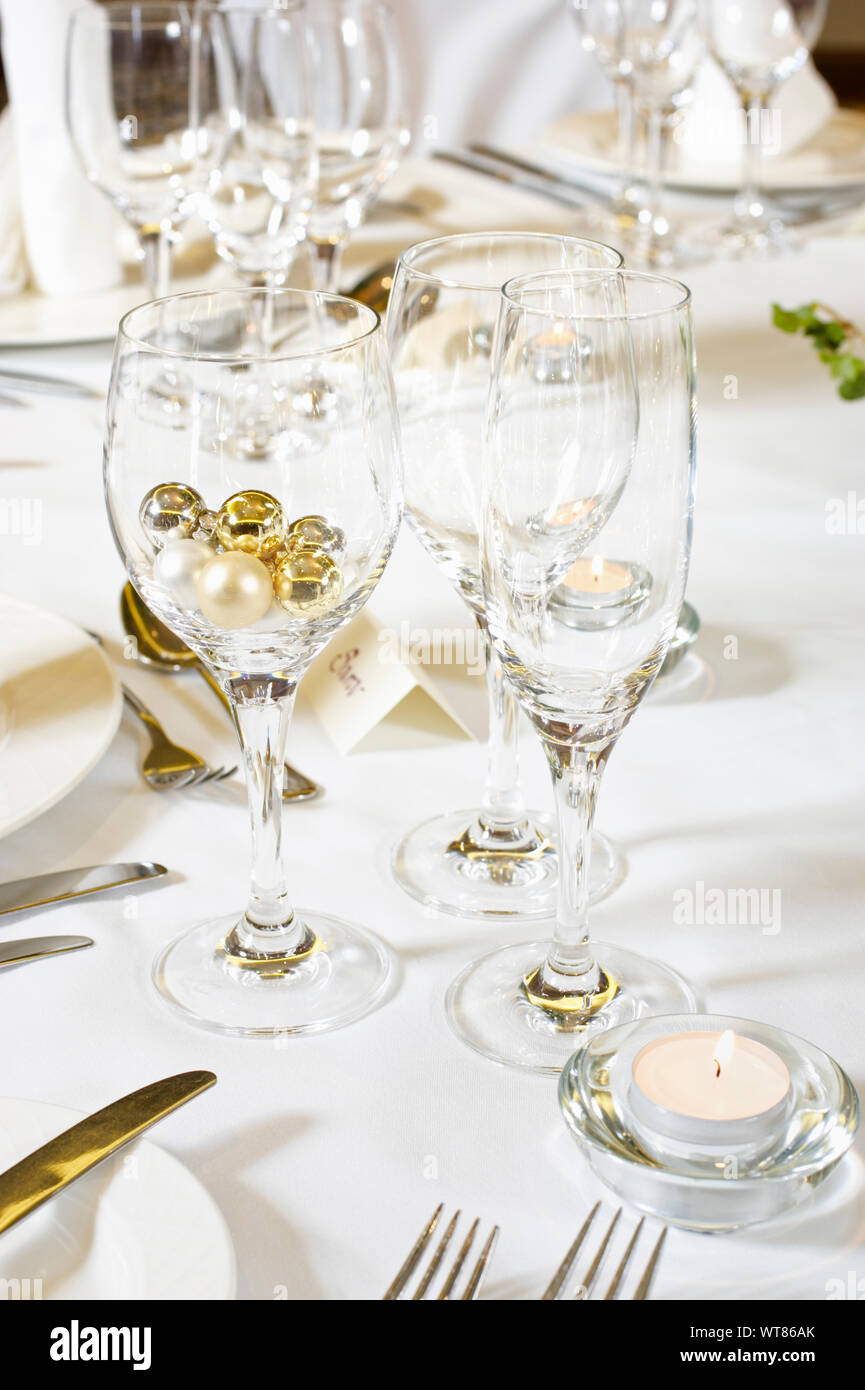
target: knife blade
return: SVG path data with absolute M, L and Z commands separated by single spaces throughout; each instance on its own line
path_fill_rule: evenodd
M 164 865 L 151 862 L 138 863 L 133 862 L 80 868 L 50 873 L 16 881 L 0 884 L 0 915 L 32 909 L 73 898 L 103 891 L 123 885 L 162 876 L 168 872 Z
M 7 966 L 26 963 L 52 955 L 56 955 L 94 945 L 94 941 L 90 938 L 82 936 L 67 935 L 63 936 L 47 936 L 34 938 L 0 942 L 0 968 Z
M 0 1234 L 59 1191 L 136 1138 L 145 1130 L 216 1083 L 216 1074 L 203 1070 L 182 1073 L 150 1084 L 112 1103 L 69 1128 L 24 1158 L 0 1175 Z
M 91 399 L 103 399 L 105 395 L 84 384 L 69 379 L 23 371 L 0 365 L 0 386 L 23 392 L 33 392 L 38 394 L 61 395 Z
M 433 151 L 433 158 L 482 174 L 514 187 L 539 195 L 574 209 L 585 209 L 587 199 L 565 185 L 525 173 L 512 172 L 479 156 L 441 150 Z

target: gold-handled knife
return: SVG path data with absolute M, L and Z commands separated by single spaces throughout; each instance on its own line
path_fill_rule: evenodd
M 76 935 L 64 935 L 62 936 L 48 936 L 0 942 L 0 969 L 6 966 L 16 966 L 47 957 L 89 947 L 95 944 L 92 938 Z
M 164 876 L 168 871 L 163 865 L 151 862 L 136 863 L 132 862 L 88 867 L 49 873 L 0 885 L 0 916 L 32 909 L 150 879 Z
M 204 1070 L 186 1072 L 155 1082 L 116 1101 L 69 1128 L 0 1175 L 0 1234 L 58 1192 L 136 1138 L 145 1130 L 216 1083 L 216 1074 Z

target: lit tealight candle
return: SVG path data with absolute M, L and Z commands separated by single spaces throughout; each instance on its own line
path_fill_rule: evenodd
M 563 580 L 563 585 L 570 589 L 589 596 L 618 594 L 629 589 L 633 582 L 633 573 L 625 564 L 598 556 L 587 558 L 580 558 L 572 566 Z
M 629 1102 L 642 1134 L 661 1136 L 698 1147 L 722 1148 L 743 1147 L 770 1138 L 777 1130 L 787 1110 L 791 1089 L 790 1072 L 779 1054 L 754 1039 L 727 1031 L 719 1035 L 701 1030 L 664 1036 L 646 1045 L 633 1060 Z

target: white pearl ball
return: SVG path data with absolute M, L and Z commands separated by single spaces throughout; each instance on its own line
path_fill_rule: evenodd
M 199 573 L 196 584 L 198 604 L 205 618 L 216 626 L 230 630 L 248 627 L 264 617 L 270 608 L 274 597 L 271 575 L 266 566 L 254 556 L 241 551 L 228 551 L 212 557 Z
M 157 554 L 153 563 L 153 576 L 156 581 L 168 589 L 181 607 L 188 609 L 198 608 L 196 581 L 202 569 L 214 556 L 214 552 L 204 541 L 185 539 L 170 540 Z

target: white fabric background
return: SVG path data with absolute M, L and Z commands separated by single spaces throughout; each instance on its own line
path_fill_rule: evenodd
M 379 1297 L 426 1217 L 440 1200 L 503 1226 L 487 1297 L 536 1298 L 593 1200 L 602 1193 L 563 1129 L 553 1082 L 500 1069 L 468 1052 L 450 1033 L 441 1008 L 446 985 L 469 958 L 530 933 L 516 925 L 473 924 L 423 913 L 390 880 L 387 855 L 401 832 L 440 809 L 473 804 L 483 775 L 484 748 L 462 742 L 404 753 L 337 757 L 302 703 L 289 752 L 328 788 L 325 801 L 286 812 L 297 900 L 368 924 L 393 945 L 400 960 L 391 997 L 377 1012 L 344 1032 L 274 1043 L 219 1038 L 186 1026 L 162 1009 L 148 978 L 157 948 L 187 925 L 244 901 L 248 827 L 240 786 L 194 797 L 153 795 L 136 777 L 142 738 L 126 721 L 105 761 L 65 802 L 0 845 L 0 878 L 117 859 L 160 858 L 175 871 L 170 881 L 135 896 L 137 919 L 124 920 L 122 898 L 69 906 L 11 927 L 14 936 L 61 931 L 94 935 L 97 949 L 0 976 L 1 1092 L 91 1109 L 150 1080 L 188 1067 L 214 1068 L 219 1086 L 162 1126 L 156 1140 L 187 1162 L 223 1208 L 237 1248 L 241 1297 L 356 1298 Z M 768 303 L 820 298 L 865 321 L 865 241 L 824 240 L 770 265 L 721 265 L 691 273 L 700 360 L 699 497 L 690 596 L 704 620 L 695 679 L 677 703 L 652 695 L 615 752 L 601 797 L 600 826 L 627 850 L 628 880 L 595 914 L 595 934 L 659 955 L 693 978 L 712 1009 L 768 1021 L 809 1037 L 865 1083 L 863 1016 L 863 536 L 826 534 L 826 500 L 865 495 L 862 447 L 865 405 L 841 403 L 808 346 L 770 328 Z M 117 642 L 121 568 L 109 536 L 101 499 L 99 410 L 76 402 L 32 399 L 29 409 L 2 412 L 0 495 L 42 499 L 45 535 L 37 547 L 2 537 L 2 589 L 67 614 Z M 797 1219 L 723 1239 L 671 1232 L 655 1297 L 824 1299 L 828 1279 L 865 1275 L 862 1140 L 856 1152 Z M 392 186 L 394 197 L 434 189 L 440 206 L 434 221 L 362 232 L 350 265 L 374 264 L 386 242 L 404 244 L 450 225 L 566 226 L 554 209 L 436 166 L 409 163 Z M 165 678 L 136 669 L 123 672 L 179 739 L 222 761 L 233 755 L 230 734 L 217 704 L 197 677 Z M 461 625 L 465 611 L 407 532 L 373 604 L 384 621 Z M 703 879 L 707 886 L 781 889 L 782 930 L 772 937 L 750 927 L 688 928 L 673 926 L 673 892 Z M 107 346 L 0 354 L 0 359 L 108 384 Z M 535 804 L 550 804 L 541 752 L 526 730 L 525 780 Z M 723 660 L 724 637 L 738 638 L 738 661 Z M 739 399 L 724 399 L 724 381 L 735 375 Z

